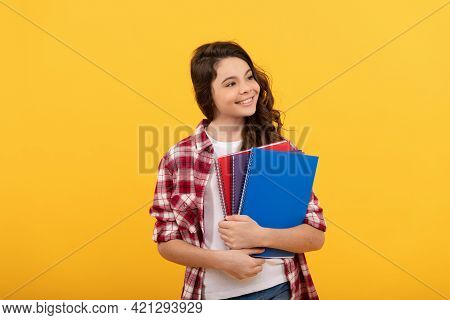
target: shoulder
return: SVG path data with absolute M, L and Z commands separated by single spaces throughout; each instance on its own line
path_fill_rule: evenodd
M 171 171 L 176 171 L 179 162 L 187 157 L 193 157 L 195 150 L 195 142 L 194 135 L 192 134 L 176 143 L 176 144 L 172 145 L 168 150 L 163 156 L 161 160 L 161 164 L 167 169 Z

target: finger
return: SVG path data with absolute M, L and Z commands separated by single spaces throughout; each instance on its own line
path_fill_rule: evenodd
M 257 266 L 253 267 L 251 272 L 258 273 L 262 271 L 262 266 Z
M 234 214 L 235 215 L 226 216 L 225 220 L 226 219 L 228 221 L 249 221 L 250 217 L 246 215 Z
M 224 228 L 227 224 L 225 220 L 221 221 L 218 223 L 218 227 L 220 228 Z
M 223 240 L 223 241 L 227 246 L 232 247 L 232 239 L 226 237 L 221 239 Z
M 218 230 L 220 234 L 226 235 L 229 236 L 230 231 L 228 229 L 220 228 Z
M 261 259 L 257 258 L 254 260 L 258 260 L 256 262 L 258 266 L 260 266 L 264 264 L 265 264 L 266 260 L 265 259 Z
M 224 243 L 228 248 L 233 249 L 241 249 L 235 246 L 233 246 L 233 244 L 231 240 L 227 238 L 228 239 L 224 240 Z
M 252 248 L 251 250 L 255 251 L 253 252 L 251 253 L 261 253 L 265 251 L 265 248 Z
M 245 249 L 245 253 L 250 254 L 255 254 L 264 252 L 265 249 L 263 248 L 252 248 L 248 249 Z
M 233 223 L 233 221 L 222 221 L 218 223 L 218 225 L 220 228 L 227 229 L 231 227 Z

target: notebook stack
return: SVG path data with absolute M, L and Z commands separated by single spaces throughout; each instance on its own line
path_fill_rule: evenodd
M 248 215 L 262 227 L 271 228 L 288 228 L 297 226 L 303 223 L 311 196 L 313 183 L 319 157 L 307 155 L 300 151 L 291 151 L 290 143 L 286 140 L 218 157 L 216 163 L 216 168 L 222 207 L 225 215 L 238 214 Z M 266 248 L 262 254 L 253 254 L 252 257 L 269 258 L 289 258 L 294 257 L 295 253 L 273 248 Z

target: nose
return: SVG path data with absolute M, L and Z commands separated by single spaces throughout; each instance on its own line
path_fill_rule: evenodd
M 250 85 L 245 83 L 243 83 L 242 85 L 241 83 L 240 90 L 240 94 L 244 94 L 250 91 L 251 89 Z

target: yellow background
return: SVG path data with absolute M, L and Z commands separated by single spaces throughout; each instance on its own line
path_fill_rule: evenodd
M 298 128 L 295 140 L 297 144 L 303 127 L 311 127 L 302 150 L 320 157 L 315 190 L 327 219 L 326 242 L 322 250 L 306 254 L 313 279 L 321 299 L 442 299 L 450 296 L 449 218 L 450 154 L 449 142 L 450 32 L 450 7 L 441 0 L 413 1 L 322 1 L 318 2 L 228 1 L 214 4 L 210 1 L 184 2 L 36 1 L 0 0 L 0 100 L 2 113 L 1 138 L 1 211 L 0 232 L 1 269 L 0 294 L 4 299 L 179 299 L 185 268 L 160 258 L 151 237 L 154 220 L 148 213 L 155 185 L 156 171 L 139 173 L 139 126 L 158 127 L 158 154 L 147 162 L 158 161 L 169 146 L 182 138 L 173 135 L 180 122 L 193 128 L 203 117 L 195 103 L 189 72 L 189 60 L 192 51 L 201 44 L 218 40 L 235 40 L 246 49 L 254 61 L 272 76 L 276 108 L 286 111 L 285 126 Z

